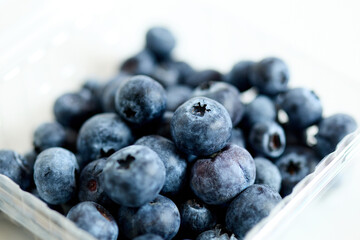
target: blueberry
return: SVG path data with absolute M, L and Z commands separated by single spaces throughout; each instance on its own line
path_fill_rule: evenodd
M 81 172 L 79 180 L 79 188 L 78 197 L 80 201 L 90 201 L 95 202 L 102 205 L 106 205 L 111 204 L 111 200 L 109 198 L 106 194 L 104 189 L 104 185 L 102 181 L 102 176 L 104 167 L 107 162 L 105 158 L 104 158 L 93 161 L 84 167 L 84 168 Z
M 63 147 L 64 148 L 73 152 L 74 153 L 78 152 L 77 151 L 77 144 L 78 132 L 72 129 L 68 128 L 66 128 L 65 131 L 65 141 Z
M 79 129 L 84 122 L 89 118 L 99 112 L 99 107 L 96 99 L 94 99 L 90 91 L 86 90 L 82 90 L 81 92 L 72 93 L 68 93 L 61 96 L 56 100 L 53 109 L 56 120 L 65 127 L 67 127 L 75 129 Z
M 316 136 L 317 143 L 316 148 L 319 153 L 322 157 L 334 151 L 338 143 L 347 135 L 357 129 L 357 124 L 355 120 L 351 116 L 344 114 L 336 114 L 322 120 L 319 125 L 319 130 Z
M 174 113 L 169 111 L 166 111 L 164 114 L 162 119 L 161 120 L 160 126 L 156 129 L 156 134 L 164 137 L 170 139 L 172 138 L 171 133 L 170 127 L 171 123 L 171 119 L 172 119 Z
M 226 228 L 234 233 L 238 238 L 243 239 L 248 231 L 259 222 L 270 214 L 270 211 L 281 201 L 281 197 L 277 192 L 266 186 L 262 185 L 254 184 L 246 189 L 242 192 L 232 201 L 227 210 L 226 215 Z
M 114 219 L 111 215 L 105 208 L 98 204 L 94 202 L 87 201 L 79 203 L 71 208 L 66 217 L 72 221 L 80 228 L 86 231 L 90 234 L 96 238 L 100 240 L 116 240 L 118 236 L 118 227 Z
M 144 234 L 149 233 L 155 234 L 160 236 L 166 240 L 171 239 L 176 235 L 179 229 L 180 225 L 180 214 L 178 209 L 174 203 L 170 199 L 160 195 L 151 202 L 145 204 L 138 208 L 132 208 L 121 206 L 118 211 L 118 219 L 119 227 L 122 232 L 125 236 L 129 238 L 133 238 Z
M 243 119 L 242 124 L 244 127 L 251 128 L 255 123 L 263 121 L 274 121 L 276 120 L 277 112 L 274 102 L 268 97 L 264 95 L 258 95 L 253 101 L 246 105 Z
M 198 159 L 195 163 L 192 169 L 190 179 L 190 185 L 196 196 L 198 197 L 207 204 L 218 205 L 228 202 L 243 190 L 255 182 L 255 164 L 253 159 L 247 150 L 236 145 L 228 145 L 219 152 L 208 158 L 202 159 Z
M 254 124 L 250 131 L 249 138 L 249 143 L 251 147 L 255 150 L 257 154 L 263 155 L 267 157 L 275 158 L 280 156 L 284 151 L 286 142 L 284 130 L 283 131 L 282 127 L 275 122 L 271 121 L 261 121 Z
M 225 80 L 238 88 L 240 92 L 246 91 L 252 87 L 252 85 L 250 82 L 250 76 L 251 70 L 252 70 L 255 63 L 252 61 L 240 61 L 234 65 L 230 72 L 226 75 Z
M 24 154 L 24 165 L 27 166 L 31 174 L 32 177 L 33 174 L 33 169 L 35 162 L 36 159 L 38 154 L 35 150 L 31 150 L 33 151 L 30 151 Z
M 228 234 L 228 233 L 222 231 L 222 229 L 216 228 L 217 229 L 208 230 L 200 234 L 196 239 L 197 240 L 237 240 L 237 239 L 234 235 L 230 235 L 230 238 Z
M 65 149 L 56 147 L 57 148 L 50 148 L 40 153 L 37 158 L 34 167 L 34 178 L 35 184 L 42 199 L 51 204 L 59 204 L 68 202 L 74 194 L 76 189 L 76 173 L 79 168 L 74 154 L 69 151 Z
M 205 83 L 211 81 L 222 81 L 223 79 L 223 75 L 219 72 L 215 70 L 209 69 L 201 71 L 199 71 L 195 72 L 186 79 L 184 83 L 189 86 L 192 87 L 196 87 L 203 83 Z
M 172 141 L 160 136 L 152 135 L 150 136 L 145 136 L 137 140 L 134 144 L 140 145 L 147 146 L 158 154 L 165 167 L 166 172 L 166 176 L 165 183 L 161 191 L 162 194 L 166 195 L 168 194 L 173 195 L 178 193 L 185 183 L 186 177 L 187 163 L 184 156 L 176 149 L 175 145 Z
M 17 184 L 23 189 L 25 189 L 29 186 L 30 182 L 30 177 L 31 171 L 30 167 L 27 163 L 26 159 L 22 156 L 15 152 L 11 150 L 0 150 L 0 174 L 2 174 L 8 177 Z
M 149 51 L 145 49 L 139 53 L 134 56 L 129 58 L 123 62 L 120 68 L 121 71 L 127 74 L 134 75 L 142 74 L 146 75 L 150 75 L 154 70 L 155 66 L 155 59 L 152 53 Z
M 129 122 L 139 126 L 150 122 L 161 117 L 165 111 L 166 107 L 166 93 L 163 87 L 157 82 L 151 78 L 143 75 L 139 75 L 131 78 L 120 88 L 118 90 L 115 97 L 115 107 L 118 114 L 124 119 Z
M 155 198 L 163 187 L 165 182 L 166 171 L 163 163 L 156 152 L 145 146 L 133 145 L 118 151 L 109 157 L 103 171 L 103 178 L 105 191 L 110 198 L 115 202 L 121 205 L 131 207 L 138 207 L 151 201 Z
M 168 63 L 162 63 L 164 64 L 160 64 L 155 67 L 153 72 L 150 75 L 153 79 L 157 81 L 165 88 L 176 85 L 178 83 L 179 75 L 178 69 L 173 65 Z
M 182 104 L 186 101 L 191 98 L 192 94 L 192 89 L 189 87 L 185 85 L 175 85 L 173 86 L 168 88 L 167 91 L 167 110 L 170 111 L 174 111 Z
M 286 91 L 289 79 L 289 71 L 287 65 L 279 58 L 270 57 L 266 58 L 255 64 L 250 72 L 250 80 L 251 84 L 255 86 L 259 91 L 259 92 L 263 94 L 272 96 L 282 92 Z
M 195 72 L 193 68 L 187 63 L 182 61 L 177 61 L 172 63 L 176 69 L 177 69 L 179 74 L 179 78 L 178 80 L 180 84 L 185 84 L 187 79 Z
M 79 153 L 81 156 L 81 160 L 79 163 L 81 167 L 85 166 L 89 162 L 96 159 L 109 156 L 116 151 L 126 146 L 127 146 L 133 142 L 133 137 L 131 131 L 127 125 L 114 113 L 105 113 L 94 116 L 85 122 L 80 130 L 77 142 L 77 146 Z
M 256 175 L 255 184 L 261 184 L 266 185 L 270 187 L 274 190 L 278 192 L 280 191 L 281 183 L 282 180 L 280 172 L 276 165 L 267 159 L 259 157 L 258 157 L 254 159 L 256 167 Z
M 282 177 L 281 195 L 285 196 L 291 193 L 293 189 L 293 187 L 305 177 L 312 172 L 313 172 L 319 160 L 315 153 L 312 149 L 300 146 L 289 146 L 286 150 L 282 156 L 278 159 L 277 159 L 275 163 L 279 170 Z
M 232 123 L 229 115 L 226 109 L 219 103 L 211 99 L 204 97 L 195 97 L 182 104 L 175 112 L 171 121 L 171 131 L 172 137 L 176 145 L 179 149 L 187 154 L 190 154 L 200 156 L 208 156 L 222 149 L 227 143 L 231 136 Z
M 133 240 L 163 240 L 163 238 L 158 235 L 152 234 L 146 234 L 133 238 Z
M 210 81 L 201 84 L 193 91 L 193 96 L 201 96 L 209 98 L 214 100 L 222 104 L 228 112 L 232 120 L 233 126 L 236 126 L 240 121 L 243 115 L 244 111 L 244 106 L 241 101 L 239 91 L 235 87 L 230 84 L 223 82 Z
M 180 210 L 181 218 L 181 229 L 183 233 L 187 234 L 187 236 L 194 234 L 198 234 L 205 231 L 215 227 L 216 223 L 216 216 L 211 212 L 207 206 L 201 203 L 197 199 L 193 199 L 185 202 L 182 206 Z
M 102 110 L 105 112 L 115 112 L 115 96 L 118 89 L 120 87 L 130 78 L 130 76 L 126 74 L 120 73 L 119 75 L 112 79 L 107 83 L 104 85 L 101 97 L 101 102 Z
M 321 119 L 323 110 L 320 100 L 316 94 L 312 91 L 308 89 L 304 88 L 295 88 L 288 91 L 281 95 L 277 99 L 277 104 L 281 109 L 285 111 L 288 116 L 289 121 L 288 123 L 292 128 L 299 129 L 304 129 L 314 124 L 318 123 Z
M 66 140 L 66 132 L 63 126 L 56 122 L 52 122 L 50 123 L 44 123 L 37 127 L 37 128 L 34 133 L 33 138 L 33 144 L 36 151 L 39 152 L 52 147 L 64 147 Z
M 176 42 L 175 38 L 171 32 L 167 29 L 163 27 L 154 27 L 150 29 L 149 29 L 147 33 L 146 34 L 146 48 L 151 52 L 159 59 L 164 59 L 168 58 L 171 54 L 172 50 L 175 48 Z
M 245 140 L 242 130 L 239 128 L 233 128 L 232 131 L 231 137 L 229 141 L 229 143 L 237 145 L 241 147 L 245 148 Z

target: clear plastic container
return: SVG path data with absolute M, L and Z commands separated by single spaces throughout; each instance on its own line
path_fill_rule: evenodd
M 354 111 L 359 100 L 359 83 L 296 49 L 288 42 L 245 20 L 239 22 L 239 17 L 233 11 L 214 19 L 219 10 L 210 4 L 205 6 L 202 1 L 196 2 L 189 2 L 189 6 L 178 3 L 162 2 L 162 8 L 151 11 L 141 11 L 141 17 L 137 16 L 139 1 L 125 2 L 108 0 L 99 5 L 90 1 L 62 1 L 58 3 L 42 0 L 29 1 L 22 0 L 16 5 L 11 1 L 5 1 L 0 9 L 0 15 L 4 21 L 0 21 L 0 148 L 8 148 L 23 153 L 31 149 L 32 133 L 36 126 L 43 122 L 52 120 L 52 105 L 56 97 L 65 92 L 78 89 L 84 79 L 93 77 L 105 81 L 115 74 L 120 61 L 140 50 L 143 45 L 144 33 L 148 27 L 158 24 L 165 25 L 172 29 L 178 38 L 178 45 L 175 54 L 178 58 L 189 62 L 199 69 L 211 67 L 227 72 L 235 62 L 242 59 L 252 59 L 257 60 L 263 57 L 273 55 L 281 57 L 289 64 L 291 72 L 291 86 L 304 86 L 314 89 L 322 100 L 326 115 L 341 112 L 352 114 L 360 123 L 360 111 Z M 305 209 L 329 184 L 348 162 L 352 161 L 360 144 L 360 133 L 354 133 L 343 141 L 335 152 L 322 161 L 315 172 L 300 183 L 291 195 L 284 200 L 270 215 L 248 234 L 248 239 L 272 239 L 286 232 L 285 226 Z M 0 209 L 35 235 L 42 239 L 92 239 L 90 236 L 58 213 L 51 210 L 42 202 L 28 193 L 22 191 L 6 177 L 0 175 Z M 143 9 L 149 9 L 153 6 L 150 1 L 141 3 Z M 19 4 L 23 7 L 15 10 Z M 196 23 L 190 19 L 197 19 Z

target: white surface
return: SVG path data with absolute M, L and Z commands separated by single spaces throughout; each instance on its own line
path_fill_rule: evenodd
M 42 122 L 51 120 L 51 106 L 55 98 L 63 92 L 76 89 L 85 77 L 95 76 L 105 80 L 114 74 L 119 61 L 138 51 L 143 44 L 143 37 L 147 28 L 155 24 L 161 24 L 170 27 L 178 37 L 177 57 L 188 61 L 198 69 L 211 67 L 227 72 L 236 61 L 244 59 L 258 59 L 272 55 L 281 57 L 289 64 L 291 71 L 291 81 L 293 86 L 305 86 L 315 89 L 324 103 L 325 113 L 346 112 L 353 114 L 360 120 L 359 102 L 360 30 L 359 2 L 355 0 L 309 1 L 281 0 L 269 1 L 215 1 L 204 0 L 162 1 L 158 0 L 148 1 L 90 1 L 0 0 L 0 148 L 10 148 L 22 152 L 31 148 L 31 135 L 34 128 Z M 335 239 L 338 228 L 329 227 L 325 233 L 323 228 L 309 227 L 318 225 L 326 228 L 321 213 L 318 219 L 312 215 L 305 216 L 297 221 L 293 231 L 299 238 L 320 239 Z M 337 204 L 329 200 L 326 206 L 344 208 L 344 212 L 360 215 L 360 210 L 356 208 L 348 211 L 349 204 Z M 358 236 L 360 229 L 351 228 L 348 236 Z M 343 218 L 339 223 L 335 217 L 333 225 L 345 223 Z M 0 234 L 5 226 L 0 224 Z

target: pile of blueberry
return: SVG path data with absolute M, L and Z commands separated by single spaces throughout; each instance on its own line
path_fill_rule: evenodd
M 67 93 L 57 98 L 53 108 L 56 121 L 40 125 L 35 131 L 33 137 L 34 149 L 24 156 L 10 150 L 0 150 L 0 172 L 13 180 L 23 189 L 30 192 L 98 239 L 132 239 L 141 240 L 182 239 L 212 240 L 221 239 L 243 239 L 247 232 L 273 209 L 283 197 L 291 193 L 294 186 L 314 169 L 321 158 L 332 152 L 343 137 L 356 129 L 357 125 L 353 118 L 344 114 L 337 114 L 324 118 L 321 101 L 314 92 L 306 88 L 288 88 L 289 74 L 287 65 L 279 58 L 266 58 L 258 62 L 242 61 L 234 65 L 230 72 L 224 74 L 212 69 L 197 71 L 188 64 L 174 59 L 171 54 L 176 42 L 171 32 L 161 27 L 154 27 L 147 31 L 145 49 L 123 63 L 117 76 L 105 83 L 92 80 L 86 81 L 78 92 Z M 258 94 L 251 102 L 243 103 L 241 96 L 246 90 Z M 314 141 L 308 141 L 310 137 L 307 128 L 319 128 Z

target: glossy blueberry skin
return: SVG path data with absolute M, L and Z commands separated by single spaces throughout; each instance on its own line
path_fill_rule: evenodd
M 91 162 L 87 165 L 84 168 L 81 172 L 79 180 L 79 188 L 78 197 L 80 202 L 87 201 L 92 201 L 104 206 L 111 204 L 111 201 L 105 192 L 104 187 L 102 180 L 102 176 L 105 165 L 107 163 L 106 158 L 102 158 Z
M 205 83 L 211 81 L 222 81 L 223 79 L 223 75 L 219 72 L 215 70 L 209 69 L 205 70 L 195 72 L 186 79 L 184 83 L 189 86 L 192 87 L 196 87 L 203 83 Z
M 357 128 L 357 124 L 355 120 L 350 116 L 346 114 L 336 114 L 329 117 L 323 119 L 319 124 L 319 130 L 317 134 L 316 133 L 316 138 L 317 142 L 316 149 L 322 157 L 334 151 L 337 145 L 344 137 L 350 133 L 355 131 Z
M 283 110 L 287 113 L 289 120 L 288 124 L 295 129 L 304 129 L 312 125 L 317 123 L 321 120 L 323 109 L 320 100 L 316 94 L 312 91 L 308 89 L 304 88 L 295 88 L 288 91 L 281 95 L 277 99 L 277 105 Z
M 78 151 L 81 156 L 79 163 L 81 167 L 85 166 L 89 162 L 99 158 L 106 157 L 118 150 L 129 145 L 133 142 L 133 138 L 132 133 L 129 127 L 114 113 L 102 113 L 94 116 L 85 122 L 80 130 L 78 137 L 77 143 L 77 147 Z
M 131 207 L 138 207 L 151 201 L 156 198 L 158 194 L 163 187 L 165 182 L 166 173 L 164 165 L 162 161 L 156 153 L 148 147 L 139 145 L 132 145 L 116 152 L 108 158 L 107 163 L 103 171 L 103 181 L 106 193 L 113 201 L 121 205 Z
M 175 85 L 178 83 L 179 75 L 178 69 L 172 64 L 170 63 L 161 63 L 163 64 L 158 64 L 150 75 L 153 79 L 160 83 L 164 88 L 167 88 Z
M 281 194 L 284 197 L 290 194 L 296 184 L 302 180 L 306 176 L 314 171 L 316 166 L 320 160 L 312 149 L 306 147 L 298 146 L 289 146 L 281 157 L 275 161 L 275 163 L 279 170 L 282 177 Z
M 133 238 L 133 240 L 163 240 L 163 238 L 158 235 L 152 234 L 146 234 Z
M 280 125 L 275 122 L 271 121 L 261 121 L 254 124 L 250 131 L 249 136 L 249 143 L 251 147 L 255 150 L 257 154 L 262 155 L 273 158 L 279 157 L 285 150 L 286 140 L 284 131 Z
M 165 167 L 166 172 L 166 176 L 165 183 L 161 191 L 162 194 L 167 195 L 173 195 L 178 193 L 181 189 L 185 183 L 186 179 L 187 163 L 184 155 L 179 152 L 176 148 L 173 142 L 163 137 L 155 135 L 151 135 L 149 136 L 145 136 L 139 139 L 134 143 L 137 145 L 141 145 L 146 146 L 153 150 L 159 156 Z
M 97 101 L 92 95 L 90 91 L 86 90 L 82 90 L 81 92 L 71 93 L 67 93 L 59 97 L 55 102 L 53 109 L 54 114 L 57 122 L 58 122 L 65 127 L 67 127 L 75 129 L 79 129 L 84 122 L 89 118 L 99 112 L 99 106 Z
M 115 98 L 115 107 L 117 112 L 121 117 L 127 121 L 136 125 L 140 125 L 148 123 L 152 121 L 161 117 L 165 111 L 166 107 L 166 92 L 162 86 L 157 82 L 151 78 L 146 76 L 141 75 L 137 75 L 129 79 L 122 87 L 118 89 Z
M 118 89 L 120 87 L 130 78 L 130 75 L 122 73 L 121 73 L 112 79 L 104 85 L 101 97 L 101 106 L 103 111 L 106 112 L 115 112 L 115 96 Z
M 17 153 L 11 150 L 0 150 L 0 174 L 2 174 L 8 177 L 17 184 L 23 189 L 26 189 L 29 185 L 30 183 L 31 171 L 30 167 L 27 162 L 26 159 Z
M 286 91 L 289 80 L 289 71 L 287 65 L 279 58 L 270 57 L 262 60 L 254 65 L 251 71 L 250 76 L 250 80 L 251 84 L 255 86 L 259 91 L 261 93 L 266 95 L 273 96 L 279 93 Z
M 208 156 L 222 149 L 228 142 L 231 136 L 232 122 L 227 110 L 219 103 L 211 99 L 204 97 L 195 97 L 182 104 L 175 112 L 171 121 L 171 130 L 172 138 L 179 149 L 185 153 L 200 156 Z
M 245 148 L 245 140 L 244 135 L 241 129 L 239 128 L 233 128 L 232 131 L 231 137 L 229 141 L 229 144 L 234 144 L 239 146 L 243 148 Z
M 186 201 L 180 208 L 181 220 L 181 231 L 188 235 L 195 234 L 195 236 L 200 233 L 215 227 L 216 223 L 216 216 L 209 210 L 207 206 L 201 203 L 195 199 Z
M 170 111 L 175 111 L 179 106 L 192 97 L 192 92 L 193 90 L 189 87 L 185 85 L 175 85 L 173 86 L 168 88 L 167 91 L 167 110 Z
M 64 147 L 66 140 L 66 132 L 63 126 L 56 122 L 52 122 L 50 123 L 44 123 L 39 126 L 38 126 L 33 135 L 33 144 L 35 149 L 38 153 L 46 149 L 53 147 Z
M 175 38 L 171 32 L 167 29 L 163 27 L 154 27 L 150 29 L 149 29 L 146 34 L 146 49 L 147 49 L 152 53 L 159 59 L 163 59 L 168 57 L 170 56 L 173 49 L 175 48 L 176 42 Z
M 118 231 L 119 233 L 118 227 L 114 219 L 110 213 L 106 209 L 100 205 L 94 202 L 87 201 L 79 203 L 71 208 L 66 217 L 72 221 L 80 228 L 86 231 L 90 234 L 96 238 L 100 240 L 116 240 L 118 236 Z
M 276 165 L 269 160 L 264 158 L 258 157 L 254 159 L 256 167 L 256 175 L 255 184 L 261 184 L 266 185 L 270 187 L 274 190 L 278 192 L 280 191 L 282 179 L 280 172 Z
M 227 146 L 218 153 L 208 158 L 202 159 L 198 159 L 195 163 L 192 168 L 190 179 L 190 186 L 197 197 L 207 204 L 216 205 L 226 203 L 232 199 L 243 190 L 254 183 L 255 179 L 255 164 L 253 158 L 247 150 L 236 145 L 231 145 Z
M 198 240 L 237 240 L 237 238 L 233 235 L 229 236 L 227 233 L 223 233 L 221 229 L 212 229 L 214 230 L 209 230 L 202 233 L 195 239 Z
M 156 65 L 156 61 L 154 56 L 153 55 L 150 51 L 145 49 L 146 50 L 143 50 L 139 53 L 129 58 L 123 62 L 120 68 L 120 71 L 131 75 L 136 75 L 140 74 L 149 75 L 153 72 Z
M 145 204 L 138 208 L 131 208 L 123 206 L 120 206 L 118 212 L 118 221 L 120 230 L 124 235 L 130 239 L 144 234 L 149 233 L 155 234 L 161 236 L 165 240 L 172 239 L 177 233 L 179 229 L 180 225 L 180 214 L 178 209 L 176 205 L 170 199 L 160 195 L 151 202 Z
M 226 228 L 230 231 L 234 233 L 239 239 L 243 239 L 248 231 L 259 222 L 270 214 L 270 212 L 281 200 L 281 196 L 277 192 L 266 186 L 262 185 L 254 184 L 246 189 L 233 200 L 229 206 L 226 213 Z
M 245 127 L 251 128 L 255 123 L 262 121 L 274 121 L 276 120 L 277 112 L 275 104 L 270 98 L 264 95 L 258 95 L 253 101 L 246 105 L 245 110 L 245 111 L 242 123 Z
M 79 168 L 74 154 L 69 151 L 65 149 L 56 147 L 57 148 L 50 148 L 40 153 L 37 158 L 34 167 L 34 180 L 39 194 L 42 199 L 48 203 L 56 205 L 68 202 L 72 197 L 76 190 L 76 173 Z
M 240 121 L 243 116 L 244 112 L 244 106 L 240 99 L 240 93 L 235 87 L 230 84 L 223 82 L 219 82 L 212 81 L 203 83 L 196 88 L 193 93 L 193 97 L 200 96 L 206 97 L 216 101 L 222 104 L 228 112 L 232 121 L 234 127 L 240 122 Z
M 225 80 L 236 87 L 237 87 L 240 92 L 246 91 L 252 87 L 252 85 L 250 82 L 250 74 L 252 70 L 255 63 L 256 62 L 250 61 L 240 61 L 234 65 L 230 72 L 226 75 Z
M 185 84 L 187 79 L 195 72 L 193 68 L 187 63 L 182 61 L 175 61 L 177 62 L 172 62 L 172 63 L 176 69 L 177 69 L 179 74 L 179 78 L 178 80 L 180 84 Z

